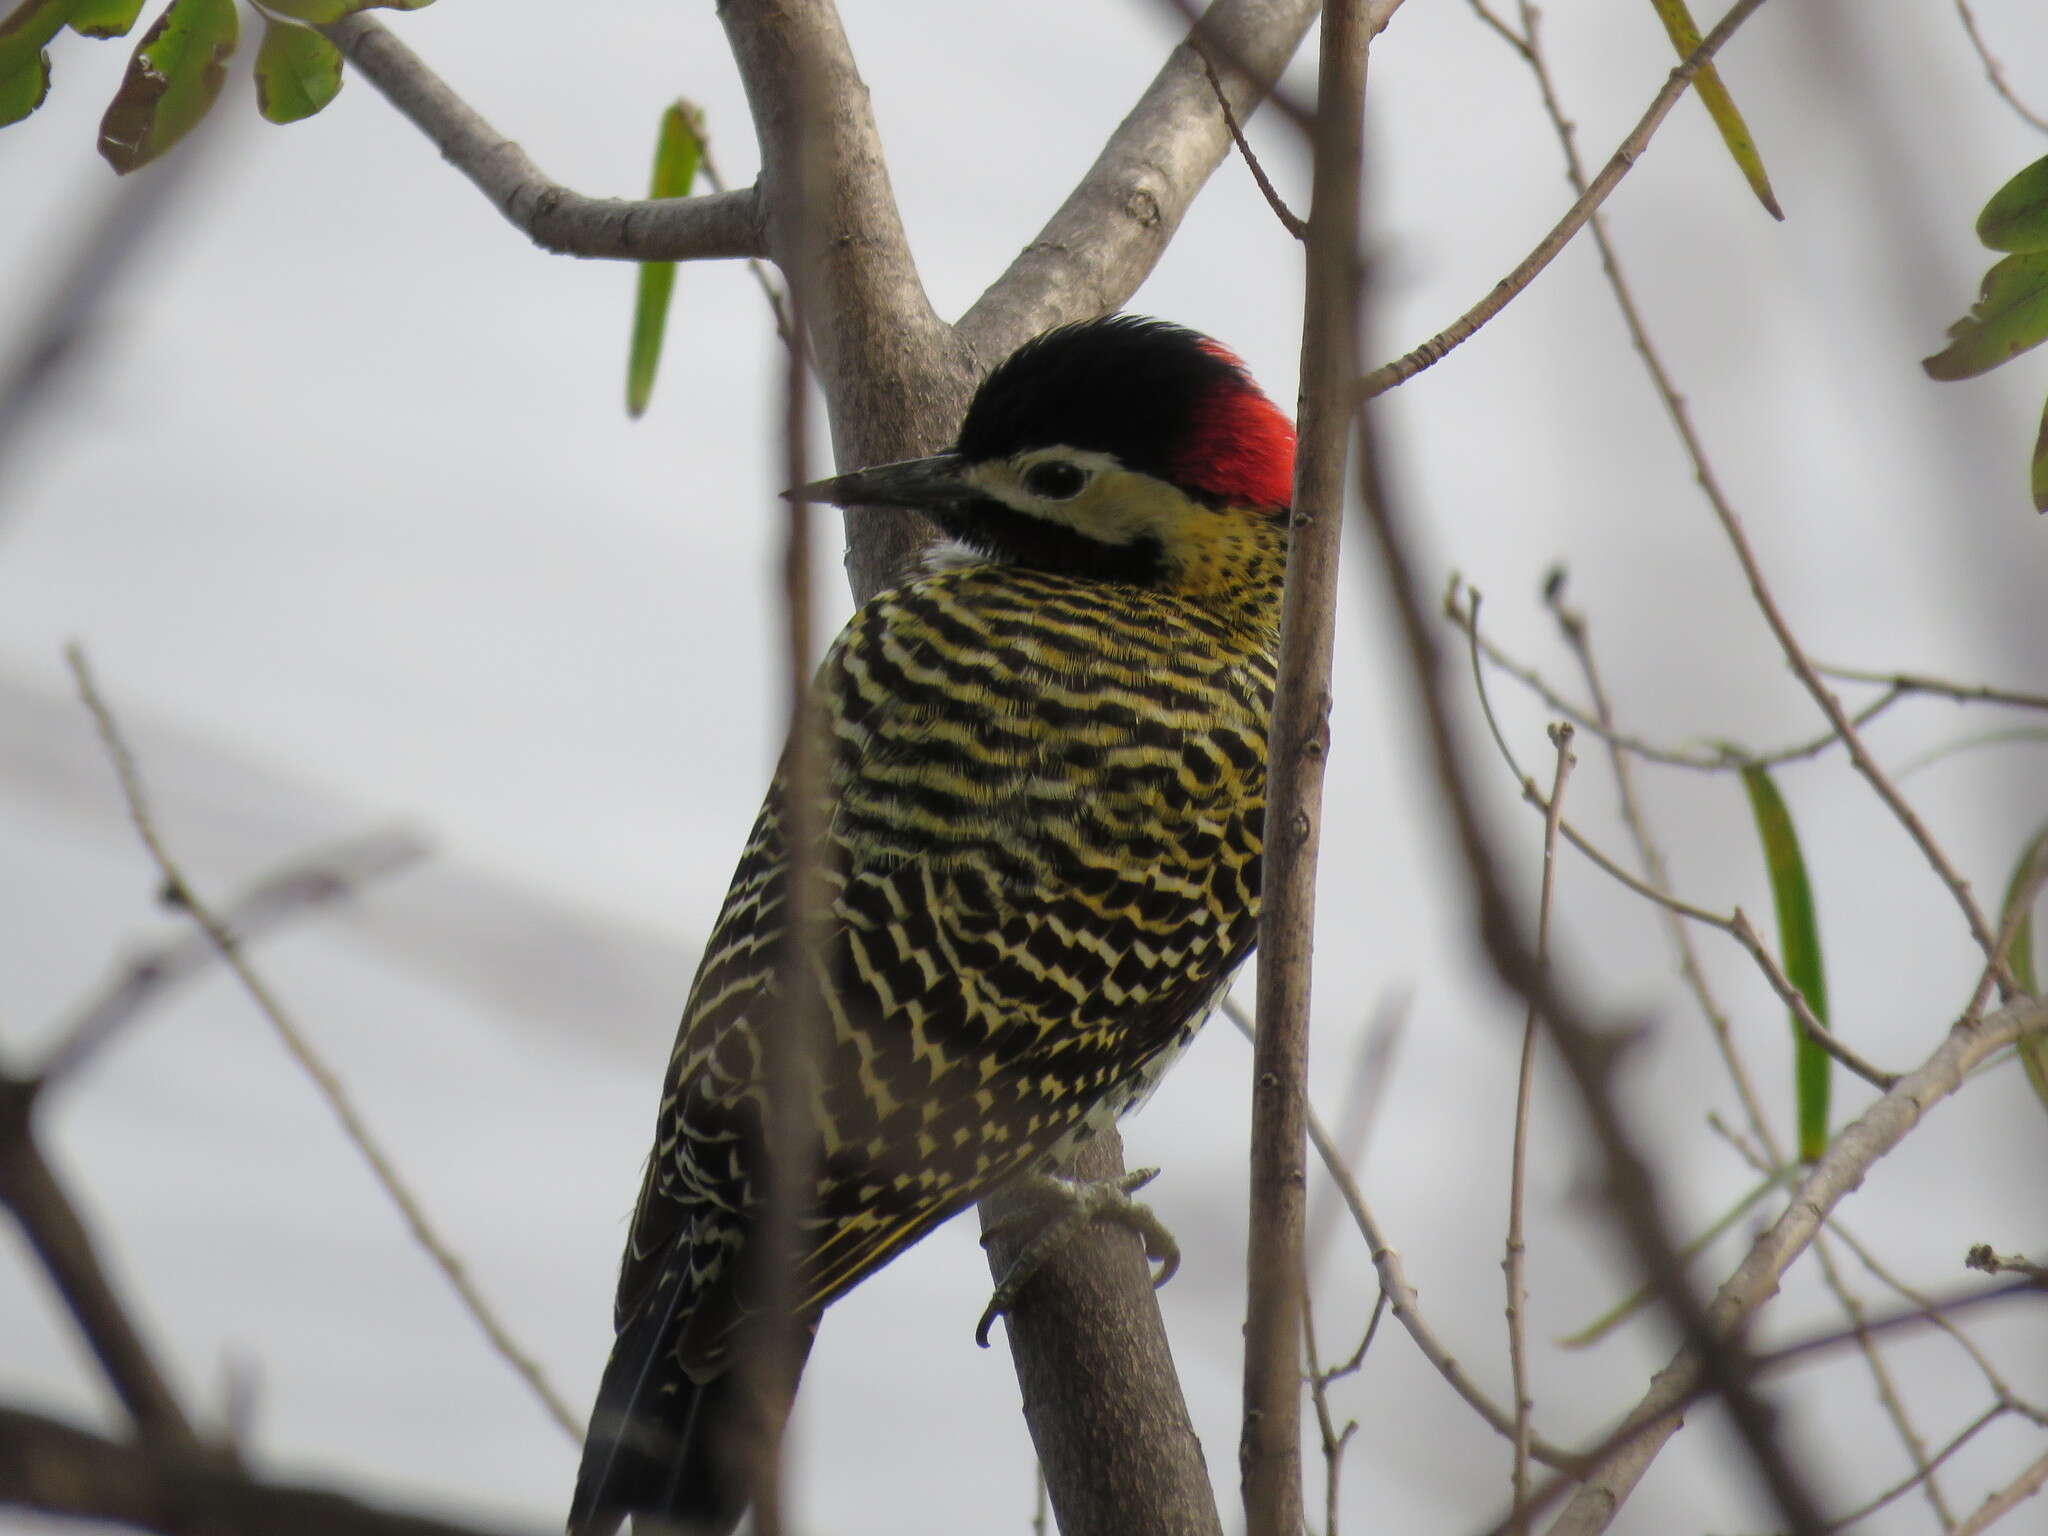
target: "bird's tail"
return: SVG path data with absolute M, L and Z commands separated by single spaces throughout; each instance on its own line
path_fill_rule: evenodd
M 750 1393 L 746 1371 L 736 1367 L 700 1382 L 684 1370 L 678 1353 L 683 1276 L 668 1277 L 618 1337 L 601 1383 L 586 1440 L 568 1524 L 569 1536 L 613 1536 L 627 1516 L 634 1517 L 634 1536 L 730 1536 L 748 1507 L 752 1482 L 750 1455 L 762 1442 L 760 1394 Z M 794 1329 L 788 1391 L 767 1395 L 772 1413 L 784 1417 L 815 1327 Z

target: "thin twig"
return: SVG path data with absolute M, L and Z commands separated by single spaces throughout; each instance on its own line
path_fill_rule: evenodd
M 1968 0 L 1954 0 L 1956 11 L 1971 44 L 1984 67 L 1987 77 L 1995 92 L 2030 126 L 2048 134 L 2048 122 L 2027 107 L 2008 86 L 2001 66 L 1981 35 Z
M 34 1412 L 0 1406 L 0 1505 L 160 1532 L 167 1536 L 413 1536 L 509 1536 L 509 1532 L 427 1515 L 374 1507 L 328 1490 L 256 1480 L 231 1461 L 195 1447 L 119 1442 Z
M 758 255 L 749 255 L 745 263 L 770 309 L 778 336 L 786 349 L 794 349 L 800 346 L 795 325 L 789 312 L 787 296 L 772 274 L 768 262 Z M 699 125 L 697 133 L 701 166 L 706 179 L 715 193 L 726 193 L 730 188 L 717 166 L 707 136 Z
M 1305 1268 L 1301 1278 L 1303 1339 L 1307 1378 L 1318 1427 L 1325 1466 L 1325 1524 L 1322 1536 L 1338 1536 L 1339 1491 L 1343 1451 L 1358 1428 L 1356 1421 L 1348 1421 L 1341 1431 L 1337 1429 L 1328 1399 L 1329 1387 L 1344 1371 L 1325 1371 L 1321 1366 L 1314 1326 L 1312 1297 Z M 1385 1292 L 1381 1292 L 1366 1337 L 1368 1343 L 1385 1299 Z M 1357 1359 L 1362 1361 L 1365 1346 L 1362 1342 Z
M 1813 1252 L 1825 1282 L 1850 1321 L 1851 1333 L 1871 1375 L 1876 1396 L 1899 1437 L 1914 1471 L 1906 1487 L 1921 1486 L 1943 1531 L 1951 1530 L 1956 1521 L 1935 1471 L 1946 1454 L 1930 1458 L 1925 1441 L 1898 1387 L 1860 1295 L 1850 1286 L 1836 1264 L 1827 1233 L 1816 1234 Z M 1993 1408 L 2002 1412 L 2004 1405 L 1994 1403 Z
M 1347 1088 L 1339 1100 L 1343 1107 L 1336 1128 L 1333 1151 L 1340 1162 L 1355 1176 L 1361 1168 L 1392 1078 L 1395 1058 L 1407 1021 L 1413 995 L 1403 990 L 1383 996 L 1368 1021 Z M 1334 1213 L 1312 1201 L 1305 1245 L 1305 1261 L 1312 1277 L 1317 1273 L 1336 1227 Z
M 1949 890 L 1980 949 L 1995 959 L 1995 940 L 1968 885 L 1866 747 L 1855 724 L 1818 673 L 1780 610 L 1738 514 L 1724 493 L 1685 404 L 1656 350 L 1601 219 L 1593 218 L 1593 233 L 1616 304 L 1658 395 L 1694 469 L 1694 475 L 1741 566 L 1758 610 L 1797 677 L 1847 749 L 1851 760 Z M 1568 170 L 1575 185 L 1584 179 L 1567 133 Z M 1750 1 L 1742 0 L 1708 39 L 1721 35 Z M 2005 974 L 2001 994 L 2009 999 L 2017 990 Z M 1546 97 L 1555 100 L 1544 74 Z M 1586 186 L 1589 193 L 1600 184 L 1597 178 Z M 1692 55 L 1697 60 L 1708 44 Z M 1562 122 L 1561 108 L 1553 113 Z
M 1913 1473 L 1864 1503 L 1831 1521 L 1829 1527 L 1831 1531 L 1843 1529 L 1868 1517 L 1922 1484 L 1932 1488 L 1934 1472 L 1979 1433 L 2008 1411 L 2002 1403 L 1994 1403 L 1955 1436 L 1937 1453 L 1918 1462 Z M 1945 1532 L 1954 1530 L 1956 1523 L 1943 1506 L 1936 1506 Z
M 1619 883 L 1670 912 L 1725 932 L 1743 946 L 1793 1016 L 1796 1027 L 1848 1070 L 1883 1091 L 1897 1082 L 1897 1075 L 1874 1066 L 1839 1039 L 1815 1016 L 1809 1003 L 1772 956 L 1739 907 L 1726 917 L 1683 901 L 1631 874 L 1596 846 L 1570 822 L 1558 822 L 1563 837 Z M 1548 818 L 1552 808 L 1532 777 L 1522 771 L 1492 708 L 1476 644 L 1470 648 L 1471 670 L 1483 715 L 1497 749 L 1520 787 L 1523 798 Z M 1478 632 L 1477 614 L 1481 599 L 1476 589 L 1469 589 L 1472 621 L 1465 634 L 1476 639 Z
M 500 1357 L 521 1377 L 549 1415 L 574 1442 L 582 1439 L 582 1425 L 545 1377 L 538 1364 L 514 1340 L 468 1276 L 460 1260 L 433 1229 L 421 1205 L 352 1102 L 342 1084 L 243 953 L 241 939 L 196 892 L 169 853 L 156 826 L 136 760 L 98 688 L 83 649 L 73 643 L 65 651 L 81 699 L 91 715 L 115 771 L 132 824 L 162 879 L 165 900 L 183 908 L 200 928 L 275 1031 L 287 1051 L 315 1085 L 422 1249 L 428 1254 Z
M 1953 1523 L 1927 1460 L 1924 1444 L 1893 1384 L 1889 1370 L 1874 1339 L 1862 1329 L 1862 1304 L 1839 1274 L 1824 1243 L 1816 1241 L 1816 1257 L 1825 1282 L 1859 1330 L 1858 1340 L 1881 1398 L 1945 1528 Z M 1735 1046 L 1725 1016 L 1713 997 L 1693 951 L 1689 929 L 1668 909 L 1665 918 L 1681 958 L 1681 965 L 1707 1019 L 1753 1131 L 1776 1167 L 1783 1159 Z M 1521 0 L 1522 56 L 1531 69 L 1574 186 L 1585 185 L 1573 128 L 1564 110 L 1541 45 L 1538 12 L 1530 0 Z M 1610 751 L 1624 815 L 1652 886 L 1669 891 L 1671 883 L 1634 791 L 1631 766 L 1619 748 Z M 1732 933 L 1742 942 L 1807 1035 L 1826 1046 L 1839 1044 L 1821 1028 L 1803 994 L 1791 986 L 1738 909 Z M 1564 606 L 1562 572 L 1545 584 L 1545 600 L 1578 659 L 1604 723 L 1611 722 L 1612 712 L 1593 660 L 1583 616 Z M 1594 217 L 1593 234 L 1611 284 L 1644 356 L 1654 358 L 1647 333 L 1638 321 L 1603 219 Z M 1861 727 L 1906 692 L 1894 684 L 1857 714 L 1855 723 Z M 1843 737 L 1833 729 L 1815 740 L 1815 751 Z M 1830 1052 L 1846 1065 L 1844 1049 Z
M 1937 1316 L 1948 1317 L 1962 1311 L 1981 1309 L 2016 1300 L 2038 1303 L 2048 1299 L 2048 1276 L 2029 1277 L 1990 1289 L 1974 1289 L 1862 1322 L 1859 1326 L 1816 1334 L 1754 1355 L 1751 1363 L 1758 1373 L 1781 1370 L 1857 1342 L 1862 1334 L 1878 1335 L 1904 1332 L 1931 1325 Z
M 1477 627 L 1477 608 L 1459 602 L 1468 589 L 1460 577 L 1453 575 L 1446 591 L 1444 611 L 1448 620 L 1478 646 L 1487 661 L 1537 695 L 1547 708 L 1618 749 L 1639 758 L 1667 766 L 1705 772 L 1729 772 L 1751 767 L 1774 767 L 1816 757 L 1842 740 L 1832 728 L 1808 740 L 1758 752 L 1749 752 L 1727 743 L 1712 743 L 1693 748 L 1664 745 L 1614 727 L 1610 712 L 1598 704 L 1591 711 L 1560 692 L 1533 668 L 1516 660 Z M 1852 716 L 1859 726 L 1877 718 L 1910 690 L 1892 687 Z M 1560 579 L 1555 574 L 1546 586 L 1546 596 L 1570 640 L 1572 624 L 1584 621 L 1549 598 Z
M 262 876 L 222 910 L 223 923 L 245 944 L 276 928 L 358 894 L 367 885 L 407 869 L 426 854 L 426 845 L 412 833 L 401 830 L 372 833 L 322 851 L 301 856 Z M 130 957 L 70 1018 L 32 1076 L 46 1087 L 70 1077 L 91 1055 L 183 980 L 201 971 L 218 956 L 218 950 L 203 933 L 185 933 Z
M 1753 1136 L 1766 1151 L 1770 1170 L 1785 1165 L 1759 1098 L 1735 1042 L 1730 1021 L 1709 984 L 1686 920 L 1659 900 L 1658 905 L 1684 981 L 1700 1007 Z M 1609 756 L 1623 823 L 1629 833 L 1648 888 L 1665 898 L 1674 886 L 1660 846 L 1651 833 L 1636 785 L 1632 763 L 1609 740 Z M 1545 599 L 1584 675 L 1600 725 L 1611 728 L 1614 720 L 1612 703 L 1596 660 L 1585 615 L 1565 605 L 1561 580 L 1545 584 Z M 1534 28 L 1534 12 L 1526 12 L 1530 33 L 1529 53 L 1553 120 L 1570 154 L 1570 129 L 1548 86 L 1548 76 Z
M 1588 221 L 1641 156 L 1660 125 L 1697 74 L 1764 0 L 1739 0 L 1680 66 L 1675 68 L 1644 114 L 1575 203 L 1524 260 L 1458 320 L 1405 355 L 1366 374 L 1358 383 L 1359 394 L 1367 399 L 1405 382 L 1436 363 L 1482 328 L 1541 273 Z
M 1963 703 L 1987 703 L 2019 708 L 2048 711 L 2048 695 L 1975 684 L 1964 684 L 1920 674 L 1900 672 L 1883 672 L 1815 663 L 1814 670 L 1822 676 L 1848 681 L 1879 684 L 1897 692 L 1934 695 Z
M 1951 1536 L 1977 1536 L 2024 1502 L 2040 1493 L 2048 1484 L 2048 1453 L 2044 1453 L 2020 1473 L 2010 1484 L 1988 1496 L 1983 1504 L 1957 1527 Z
M 1516 1092 L 1507 1237 L 1503 1267 L 1506 1285 L 1506 1317 L 1515 1414 L 1511 1485 L 1513 1500 L 1511 1528 L 1519 1536 L 1528 1530 L 1529 1448 L 1533 1402 L 1529 1385 L 1524 1316 L 1526 1304 L 1524 1219 L 1528 1134 L 1531 1109 L 1538 1016 L 1533 1002 L 1526 1013 Z M 1558 838 L 1564 792 L 1575 760 L 1571 750 L 1574 729 L 1567 722 L 1550 728 L 1557 759 L 1545 822 L 1536 944 L 1537 963 L 1547 965 Z
M 1365 1199 L 1362 1190 L 1312 1103 L 1305 1107 L 1308 1137 L 1364 1240 L 1389 1307 L 1425 1359 L 1460 1398 L 1495 1432 L 1512 1443 L 1515 1433 L 1513 1415 L 1492 1401 L 1444 1346 L 1423 1314 L 1414 1287 L 1408 1283 L 1399 1253 L 1390 1245 Z M 1582 1467 L 1581 1456 L 1532 1433 L 1531 1454 L 1536 1461 L 1574 1476 Z M 1250 1014 L 1234 999 L 1226 999 L 1221 1010 L 1247 1041 L 1256 1041 L 1256 1027 Z
M 1190 44 L 1201 61 L 1206 76 L 1234 143 L 1275 216 L 1291 236 L 1304 242 L 1307 238 L 1308 227 L 1287 205 L 1248 143 L 1207 50 L 1197 32 L 1190 35 Z
M 1965 1268 L 1991 1275 L 2006 1274 L 2018 1274 L 2042 1285 L 2048 1285 L 2048 1266 L 2030 1260 L 2023 1255 L 2004 1256 L 1997 1254 L 1990 1244 L 1979 1244 L 1972 1247 L 1965 1256 Z
M 1930 1324 L 1950 1337 L 1974 1363 L 1994 1396 L 2011 1411 L 2044 1428 L 2048 1428 L 2048 1406 L 2038 1405 L 2016 1394 L 1971 1337 L 1939 1311 L 1937 1303 L 1917 1288 L 1897 1277 L 1837 1218 L 1829 1221 L 1830 1234 L 1850 1249 L 1859 1261 L 1880 1283 L 1928 1314 Z
M 1929 1057 L 1839 1133 L 1804 1178 L 1776 1222 L 1752 1244 L 1740 1265 L 1723 1283 L 1708 1309 L 1708 1321 L 1717 1336 L 1737 1330 L 1776 1290 L 1780 1279 L 1842 1199 L 1865 1180 L 1874 1164 L 1902 1141 L 1933 1107 L 1960 1087 L 1973 1067 L 2019 1039 L 2048 1030 L 2048 1004 L 2023 999 L 1977 1021 L 1957 1025 Z M 1587 1536 L 1604 1529 L 1657 1453 L 1681 1425 L 1684 1410 L 1704 1381 L 1702 1362 L 1690 1342 L 1657 1375 L 1592 1476 L 1550 1528 L 1549 1536 Z

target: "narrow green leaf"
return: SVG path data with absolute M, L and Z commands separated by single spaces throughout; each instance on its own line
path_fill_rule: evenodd
M 50 81 L 49 55 L 40 51 L 31 57 L 27 66 L 0 80 L 0 128 L 22 120 L 35 111 L 47 97 Z
M 1976 231 L 1981 242 L 1991 249 L 2018 253 L 2048 251 L 2048 157 L 2043 157 L 2020 171 L 1993 195 L 1977 218 Z
M 132 27 L 141 9 L 143 0 L 74 0 L 69 24 L 76 33 L 93 38 L 106 39 L 125 36 Z
M 68 19 L 77 0 L 24 0 L 0 20 L 0 80 L 9 80 L 29 68 Z
M 2001 924 L 2012 921 L 2014 910 L 2044 861 L 2048 861 L 2048 823 L 2043 824 L 2022 852 L 2009 879 L 2001 911 Z M 2033 949 L 2033 904 L 2031 900 L 2019 915 L 2006 959 L 2014 980 L 2025 993 L 2040 996 Z M 2048 1040 L 2037 1034 L 2019 1042 L 2017 1049 L 2030 1082 L 2044 1106 L 2048 1106 Z
M 340 51 L 316 30 L 290 22 L 266 19 L 265 30 L 255 63 L 255 78 L 259 111 L 269 121 L 282 124 L 310 117 L 330 103 L 341 88 L 343 61 Z
M 1950 327 L 1951 344 L 1939 354 L 1923 359 L 1923 369 L 1935 380 L 1952 381 L 1982 374 L 2048 339 L 2048 251 L 2010 256 L 1993 265 L 1982 282 L 1979 298 L 1970 315 Z
M 2038 512 L 2048 513 L 2048 405 L 2044 405 L 2043 418 L 2034 448 L 2030 468 L 2030 486 L 2033 502 Z
M 1822 1026 L 1828 1024 L 1828 1007 L 1822 958 L 1809 880 L 1790 812 L 1765 768 L 1752 765 L 1742 770 L 1766 859 L 1778 919 L 1782 965 L 1786 975 Z M 1793 1016 L 1799 1157 L 1809 1162 L 1819 1158 L 1826 1149 L 1831 1061 L 1824 1049 L 1807 1035 Z
M 629 354 L 627 406 L 630 417 L 639 418 L 648 405 L 659 364 L 676 273 L 676 264 L 671 261 L 640 262 Z M 702 156 L 701 119 L 696 107 L 680 100 L 663 111 L 650 183 L 650 197 L 660 198 L 688 196 Z
M 118 173 L 126 174 L 157 158 L 195 126 L 217 98 L 225 79 L 225 66 L 238 41 L 238 17 L 235 0 L 173 0 L 138 43 L 121 84 L 102 121 L 98 148 Z
M 1692 83 L 1729 151 L 1756 196 L 1773 218 L 1782 221 L 1785 216 L 1776 200 L 1759 152 L 1747 126 L 1711 61 L 1697 72 Z M 1701 45 L 1702 37 L 1684 0 L 1650 0 L 1682 62 Z

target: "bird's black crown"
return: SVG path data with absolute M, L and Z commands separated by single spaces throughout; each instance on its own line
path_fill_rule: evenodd
M 1167 322 L 1137 316 L 1120 315 L 1061 326 L 1024 343 L 988 376 L 974 397 L 960 429 L 956 449 L 970 464 L 1000 459 L 1028 449 L 1063 446 L 1112 454 L 1126 467 L 1195 490 L 1183 476 L 1204 406 L 1220 395 L 1257 391 L 1228 351 L 1196 332 Z

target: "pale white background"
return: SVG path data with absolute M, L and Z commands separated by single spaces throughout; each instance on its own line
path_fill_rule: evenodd
M 67 686 L 58 647 L 81 638 L 141 747 L 171 843 L 214 894 L 316 841 L 399 821 L 432 838 L 437 858 L 352 911 L 265 947 L 261 962 L 399 1156 L 474 1273 L 573 1402 L 588 1402 L 609 1337 L 609 1289 L 676 1009 L 778 745 L 779 365 L 752 280 L 736 265 L 685 269 L 653 412 L 632 424 L 619 406 L 631 272 L 536 253 L 360 80 L 320 119 L 285 130 L 259 123 L 238 79 L 224 136 L 0 478 L 0 1035 L 18 1062 L 127 948 L 174 931 Z M 1988 263 L 1968 232 L 1984 196 L 2048 146 L 1991 96 L 1947 6 L 1768 6 L 1723 58 L 1792 219 L 1772 225 L 1686 101 L 1610 208 L 1641 299 L 1789 612 L 1820 656 L 2039 688 L 2048 682 L 2048 529 L 2025 505 L 2024 464 L 2048 363 L 1937 388 L 1918 371 Z M 44 1128 L 137 1307 L 194 1406 L 216 1412 L 230 1367 L 254 1382 L 254 1448 L 265 1468 L 550 1529 L 565 1506 L 575 1452 L 482 1343 L 249 1004 L 216 976 L 146 1019 L 49 1108 Z M 1567 562 L 1630 724 L 1662 739 L 1791 740 L 1818 723 L 1762 628 L 1582 246 L 1477 341 L 1392 399 L 1383 418 L 1433 591 L 1455 567 L 1486 591 L 1496 633 L 1561 679 L 1570 675 L 1534 594 L 1548 565 Z M 1380 591 L 1355 541 L 1341 635 L 1318 975 L 1318 1100 L 1339 1115 L 1367 1010 L 1395 989 L 1415 1000 L 1364 1177 L 1436 1325 L 1504 1401 L 1498 1264 L 1517 1016 L 1475 954 Z M 1149 78 L 1176 34 L 1158 5 L 1049 0 L 1025 19 L 928 0 L 847 0 L 912 238 L 939 309 L 957 314 L 1036 229 Z M 824 1534 L 1025 1530 L 1032 1468 L 1007 1359 L 969 1340 L 987 1285 L 969 1223 L 955 1224 L 834 1309 L 807 1377 L 795 1447 L 803 1524 Z M 1372 186 L 1383 354 L 1412 344 L 1465 308 L 1529 247 L 1569 199 L 1526 72 L 1456 3 L 1413 0 L 1374 54 Z M 499 0 L 394 18 L 406 37 L 553 175 L 592 193 L 639 189 L 659 108 L 679 92 L 704 105 L 729 176 L 751 173 L 745 110 L 710 7 Z M 1835 758 L 1785 773 L 1818 888 L 1839 1030 L 1889 1066 L 1923 1057 L 1974 978 L 1969 941 L 1913 848 Z M 1188 1256 L 1163 1305 L 1220 1495 L 1234 1507 L 1247 1050 L 1219 1026 L 1127 1133 Z M 2011 1069 L 1941 1112 L 1847 1207 L 1848 1220 L 1919 1282 L 1954 1288 L 1967 1243 L 2039 1250 L 2048 1122 Z M 1733 1108 L 1650 915 L 1578 860 L 1564 863 L 1561 949 L 1649 1023 L 1626 1083 L 1682 1227 L 1698 1227 L 1745 1186 L 1702 1116 Z M 1633 1399 L 1670 1340 L 1646 1320 L 1589 1356 L 1549 1347 L 1628 1285 L 1556 1085 L 1538 1105 L 1530 1267 L 1538 1422 L 1555 1439 L 1589 1435 Z M 1349 1531 L 1467 1532 L 1502 1506 L 1508 1459 L 1390 1326 L 1338 1406 L 1363 1424 L 1346 1468 Z M 0 339 L 24 332 L 84 222 L 116 188 L 90 146 L 126 46 L 63 42 L 51 103 L 0 139 Z M 1298 340 L 1298 253 L 1231 162 L 1133 305 L 1221 335 L 1289 402 Z M 1953 757 L 1904 783 L 1987 898 L 2048 804 L 2038 743 Z M 1591 160 L 1618 142 L 1672 62 L 1647 5 L 1554 6 L 1547 37 Z M 1781 1393 L 1801 1460 L 1831 1510 L 1859 1503 L 1904 1467 L 1859 1364 L 1847 1359 Z M 11 1237 L 0 1259 L 0 1395 L 98 1423 L 118 1423 L 65 1319 Z M 1768 896 L 1736 782 L 1658 772 L 1647 794 L 1688 895 L 1767 916 Z M 1623 1514 L 1623 1531 L 1751 1530 L 1770 1523 L 1714 1413 L 1701 1411 Z M 1781 1009 L 1713 934 L 1701 940 L 1771 1105 L 1789 1103 Z M 1957 1353 L 1929 1339 L 1897 1351 L 1908 1398 L 1937 1444 L 1986 1402 Z M 1348 1353 L 1373 1295 L 1362 1244 L 1338 1230 L 1319 1291 L 1326 1347 Z M 1976 9 L 2020 89 L 2048 103 L 2048 42 L 2028 0 L 1982 0 Z M 1963 1509 L 2041 1450 L 2040 1432 L 2004 1424 L 1957 1458 L 1949 1486 Z M 1886 762 L 2012 720 L 1920 702 L 1872 733 Z M 2012 1312 L 1979 1328 L 2023 1390 L 2048 1395 L 2047 1331 Z M 1573 811 L 1619 850 L 1601 758 L 1584 749 Z M 1526 767 L 1548 772 L 1540 712 L 1502 683 L 1501 714 Z M 1766 1334 L 1786 1337 L 1834 1316 L 1802 1268 Z M 1533 866 L 1537 829 L 1489 758 L 1492 810 Z M 1303 166 L 1283 127 L 1260 118 L 1253 133 L 1297 202 Z M 1932 1530 L 1916 1495 L 1864 1529 Z M 835 624 L 849 606 L 828 549 L 819 599 Z

